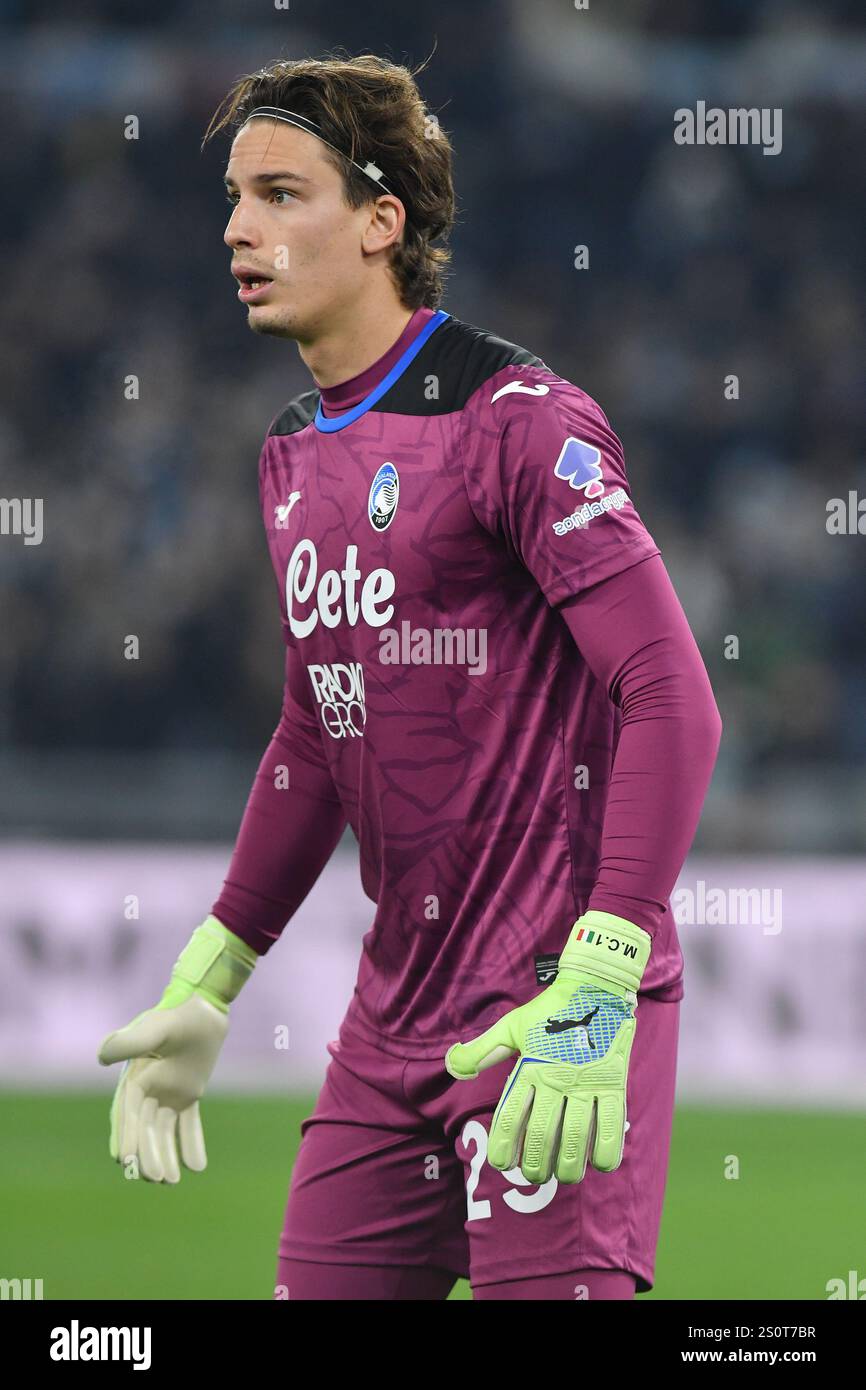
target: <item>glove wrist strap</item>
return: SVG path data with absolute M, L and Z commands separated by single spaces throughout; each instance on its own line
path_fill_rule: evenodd
M 559 975 L 580 975 L 589 973 L 627 990 L 637 992 L 649 959 L 652 942 L 650 934 L 635 924 L 609 913 L 594 910 L 586 913 L 575 923 L 559 961 Z
M 195 931 L 174 965 L 170 982 L 157 1006 L 161 1008 L 173 1007 L 185 1001 L 194 993 L 199 994 L 223 1012 L 228 1012 L 228 1006 L 236 997 L 252 972 L 258 957 L 252 948 L 211 915 Z

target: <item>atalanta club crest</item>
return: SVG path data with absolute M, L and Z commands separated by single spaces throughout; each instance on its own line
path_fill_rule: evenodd
M 399 495 L 399 479 L 397 471 L 392 463 L 386 462 L 378 469 L 371 486 L 368 504 L 368 512 L 372 527 L 378 531 L 386 530 L 395 516 Z

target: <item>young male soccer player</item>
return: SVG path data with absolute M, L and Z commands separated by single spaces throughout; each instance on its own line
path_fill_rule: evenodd
M 136 1158 L 145 1179 L 176 1183 L 184 1166 L 206 1166 L 198 1105 L 227 1027 L 228 1005 L 317 879 L 348 822 L 359 841 L 362 884 L 376 907 L 354 992 L 314 1115 L 304 1123 L 279 1252 L 278 1288 L 293 1299 L 444 1299 L 457 1276 L 470 1275 L 476 1298 L 625 1299 L 651 1286 L 669 1149 L 682 962 L 668 899 L 693 837 L 721 730 L 706 673 L 657 549 L 632 503 L 620 444 L 600 407 L 531 352 L 438 310 L 447 252 L 431 244 L 449 231 L 454 209 L 448 140 L 427 114 L 408 70 L 367 57 L 279 63 L 236 84 L 209 127 L 233 133 L 226 183 L 232 211 L 225 235 L 252 331 L 295 341 L 315 384 L 277 414 L 260 453 L 259 491 L 279 593 L 287 656 L 283 713 L 255 778 L 222 894 L 179 958 L 163 1000 L 103 1043 L 101 1061 L 128 1060 L 112 1108 L 111 1155 Z

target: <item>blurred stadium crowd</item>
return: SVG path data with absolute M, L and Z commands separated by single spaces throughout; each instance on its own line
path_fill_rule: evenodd
M 277 601 L 259 515 L 255 469 L 264 432 L 283 402 L 310 384 L 293 345 L 250 335 L 229 276 L 221 182 L 227 147 L 198 151 L 205 124 L 231 79 L 280 55 L 320 53 L 338 43 L 418 63 L 438 44 L 420 88 L 454 141 L 460 215 L 445 309 L 531 349 L 598 399 L 624 443 L 636 504 L 661 547 L 712 676 L 726 732 L 701 844 L 716 849 L 862 850 L 866 834 L 866 681 L 863 537 L 827 535 L 826 501 L 864 486 L 864 262 L 854 207 L 865 207 L 863 86 L 843 79 L 866 49 L 855 5 L 633 3 L 582 12 L 546 0 L 418 7 L 296 4 L 281 14 L 232 4 L 149 4 L 145 23 L 131 4 L 93 2 L 34 23 L 29 7 L 3 3 L 0 91 L 4 342 L 0 368 L 1 495 L 45 498 L 45 539 L 39 547 L 1 538 L 0 575 L 7 594 L 0 647 L 0 732 L 5 770 L 24 777 L 32 754 L 243 756 L 250 775 L 277 717 L 283 659 Z M 673 109 L 707 102 L 783 107 L 784 151 L 674 145 Z M 140 636 L 141 660 L 124 660 L 125 635 Z M 139 139 L 124 139 L 124 117 L 140 117 Z M 725 399 L 725 377 L 737 374 L 740 399 Z M 577 245 L 589 247 L 589 269 L 573 268 Z M 140 379 L 140 399 L 124 398 L 129 374 Z M 725 659 L 727 637 L 739 638 L 739 659 Z M 53 796 L 58 828 L 71 803 Z M 229 805 L 224 829 L 233 829 L 240 805 Z M 32 821 L 52 828 L 45 808 Z

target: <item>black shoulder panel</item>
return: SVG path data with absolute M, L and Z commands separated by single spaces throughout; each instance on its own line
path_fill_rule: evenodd
M 406 415 L 437 415 L 461 411 L 474 392 L 496 373 L 506 366 L 531 366 L 546 369 L 546 363 L 526 349 L 478 328 L 451 317 L 434 332 L 407 369 L 371 410 Z M 295 434 L 314 421 L 321 393 L 315 388 L 292 400 L 275 419 L 269 431 L 269 436 Z M 435 392 L 430 390 L 431 377 L 437 382 Z
M 275 435 L 290 435 L 303 429 L 314 419 L 318 405 L 320 394 L 318 389 L 313 389 L 293 399 L 276 418 L 270 428 L 268 437 Z
M 405 415 L 438 415 L 462 410 L 473 393 L 498 371 L 509 365 L 546 368 L 546 363 L 526 349 L 452 317 L 446 320 L 431 336 L 405 372 L 371 409 Z M 428 399 L 431 376 L 437 381 L 435 399 Z

